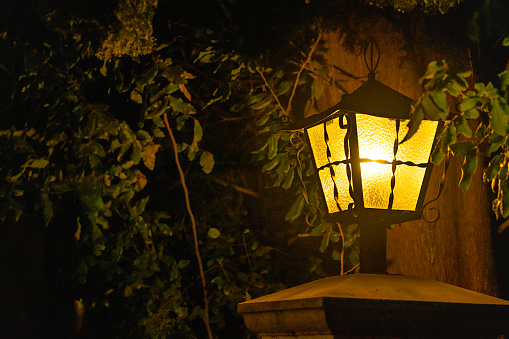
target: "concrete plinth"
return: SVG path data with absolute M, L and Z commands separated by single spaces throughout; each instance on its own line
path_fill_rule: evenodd
M 238 304 L 238 312 L 242 314 L 247 327 L 258 334 L 262 338 L 314 338 L 327 339 L 351 337 L 377 337 L 482 338 L 509 333 L 509 301 L 504 300 L 443 283 L 423 278 L 394 275 L 362 274 L 357 274 L 331 277 L 322 279 Z

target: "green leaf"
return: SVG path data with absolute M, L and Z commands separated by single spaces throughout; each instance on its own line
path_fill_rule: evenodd
M 508 185 L 503 185 L 505 186 L 503 190 L 502 201 L 502 217 L 505 218 L 509 217 L 509 187 L 506 186 Z
M 263 100 L 258 102 L 250 107 L 252 107 L 252 109 L 258 110 L 261 109 L 265 107 L 273 101 L 272 97 L 270 96 L 267 97 L 267 98 Z
M 279 96 L 286 94 L 289 91 L 290 87 L 290 82 L 288 81 L 283 81 L 280 85 L 277 92 L 275 93 Z
M 446 154 L 440 146 L 436 147 L 432 154 L 431 159 L 433 163 L 433 164 L 438 165 L 442 162 L 445 157 Z
M 330 233 L 326 233 L 322 238 L 320 245 L 319 251 L 322 253 L 325 251 L 329 243 L 329 237 Z
M 453 125 L 448 125 L 448 126 L 445 130 L 441 140 L 443 145 L 446 147 L 448 147 L 450 145 L 455 143 L 457 139 L 457 134 L 456 127 Z
M 456 75 L 462 78 L 468 78 L 472 75 L 472 71 L 471 70 L 467 70 L 469 71 L 460 72 L 459 71 Z
M 282 186 L 284 189 L 288 189 L 291 187 L 294 177 L 294 173 L 296 172 L 292 169 L 288 175 L 286 177 L 284 182 Z
M 208 236 L 213 239 L 215 239 L 219 237 L 220 235 L 220 233 L 218 229 L 216 228 L 210 228 L 208 231 Z
M 467 121 L 464 116 L 460 116 L 456 118 L 455 117 L 456 123 L 457 134 L 461 134 L 468 138 L 472 137 L 472 130 L 469 125 Z
M 189 260 L 180 260 L 178 263 L 178 267 L 180 268 L 184 268 L 188 266 L 190 262 Z
M 509 46 L 509 36 L 508 36 L 503 39 L 502 44 L 504 46 Z
M 106 60 L 100 69 L 100 73 L 105 77 L 107 76 L 107 73 Z
M 420 103 L 418 103 L 412 115 L 410 120 L 407 125 L 408 129 L 408 131 L 401 143 L 403 143 L 408 140 L 417 132 L 421 122 L 424 118 L 424 113 L 422 107 Z
M 190 116 L 191 115 L 185 114 L 181 114 L 176 117 L 177 126 L 177 130 L 179 130 L 180 131 Z
M 470 141 L 466 141 L 464 142 L 457 142 L 454 144 L 450 145 L 450 147 L 452 151 L 455 156 L 465 156 L 469 153 L 476 149 L 475 144 L 474 142 Z
M 278 155 L 271 161 L 265 164 L 262 168 L 262 173 L 269 171 L 275 168 L 280 162 L 282 156 L 280 155 Z
M 54 216 L 54 211 L 52 202 L 46 194 L 43 194 L 42 200 L 43 206 L 44 225 L 47 227 Z
M 462 175 L 459 186 L 465 192 L 467 191 L 471 183 L 471 178 L 477 167 L 478 163 L 477 154 L 476 150 L 473 150 L 466 155 L 465 158 L 464 162 L 462 166 Z
M 301 195 L 299 195 L 287 213 L 285 217 L 285 220 L 290 221 L 292 221 L 296 219 L 301 215 L 304 204 L 304 197 Z
M 477 96 L 473 96 L 475 97 L 464 97 L 462 101 L 460 102 L 459 109 L 461 112 L 465 112 L 474 109 L 479 104 L 480 100 L 481 99 Z
M 197 143 L 201 141 L 203 136 L 203 130 L 200 123 L 197 119 L 193 119 L 194 121 L 194 137 L 193 142 L 195 142 Z
M 42 158 L 38 158 L 40 159 L 32 159 L 28 161 L 25 165 L 26 167 L 33 168 L 44 168 L 49 164 L 49 160 Z
M 203 172 L 206 172 L 204 173 L 209 174 L 212 170 L 215 164 L 214 157 L 211 152 L 203 151 L 200 157 L 200 164 L 202 167 Z
M 464 115 L 465 117 L 471 119 L 477 119 L 479 117 L 479 113 L 478 109 L 474 108 L 471 109 L 466 111 L 465 110 Z
M 130 99 L 135 102 L 139 104 L 142 104 L 143 100 L 141 94 L 135 90 L 133 90 L 130 95 Z
M 505 71 L 499 74 L 498 75 L 500 79 L 501 85 L 501 90 L 504 91 L 506 90 L 509 85 L 509 70 L 505 70 Z
M 151 136 L 147 131 L 143 130 L 138 130 L 136 133 L 138 139 L 144 141 L 151 141 L 152 137 Z
M 499 147 L 505 143 L 507 139 L 507 136 L 502 136 L 498 134 L 491 134 L 488 139 L 490 147 L 489 145 L 488 156 L 489 156 L 493 153 L 499 149 Z
M 496 177 L 500 170 L 500 163 L 503 158 L 503 155 L 499 154 L 498 154 L 491 160 L 488 166 L 484 170 L 484 179 L 490 181 L 494 179 Z
M 263 92 L 253 96 L 250 96 L 248 100 L 247 105 L 251 105 L 256 103 L 260 101 L 265 95 L 265 92 Z
M 447 97 L 445 92 L 439 90 L 435 90 L 430 92 L 429 93 L 429 98 L 440 111 L 440 113 L 437 113 L 439 117 L 444 121 L 447 117 L 449 113 L 447 101 Z M 436 120 L 438 119 L 434 119 L 432 120 Z
M 315 79 L 312 84 L 311 89 L 312 96 L 317 100 L 321 98 L 324 92 L 325 87 L 323 83 L 318 79 Z
M 275 158 L 278 153 L 278 139 L 276 135 L 272 134 L 269 138 L 268 145 L 268 159 L 270 160 L 274 158 Z
M 497 98 L 492 100 L 491 105 L 489 112 L 490 119 L 490 123 L 495 133 L 504 136 L 507 134 L 507 125 L 509 121 L 509 110 L 507 104 L 503 98 Z
M 161 146 L 152 142 L 147 145 L 144 148 L 141 155 L 143 160 L 144 164 L 148 169 L 153 170 L 155 166 L 156 157 L 155 153 L 156 154 Z

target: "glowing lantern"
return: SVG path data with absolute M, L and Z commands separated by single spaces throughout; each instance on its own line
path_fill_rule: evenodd
M 313 153 L 313 157 L 323 190 L 325 200 L 329 214 L 342 221 L 351 222 L 364 219 L 371 220 L 380 219 L 389 223 L 420 219 L 425 195 L 432 167 L 429 159 L 437 128 L 439 122 L 423 120 L 417 132 L 407 141 L 400 143 L 406 135 L 411 103 L 411 99 L 380 83 L 371 75 L 366 83 L 335 106 L 322 113 L 307 119 L 305 129 Z
M 438 125 L 437 121 L 423 120 L 417 132 L 408 140 L 401 143 L 406 135 L 412 101 L 413 100 L 375 80 L 373 62 L 369 66 L 366 62 L 370 71 L 368 81 L 351 94 L 343 96 L 341 102 L 322 113 L 305 119 L 304 128 L 309 142 L 328 211 L 332 219 L 347 224 L 356 223 L 361 225 L 361 248 L 360 259 L 362 272 L 383 273 L 385 269 L 385 228 L 392 224 L 421 218 L 424 200 L 433 164 L 429 161 Z M 375 253 L 366 254 L 368 250 Z

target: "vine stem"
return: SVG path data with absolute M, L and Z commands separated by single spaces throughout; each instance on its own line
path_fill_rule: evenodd
M 339 229 L 341 236 L 342 245 L 341 252 L 341 256 L 340 261 L 341 259 L 340 266 L 340 275 L 344 275 L 344 266 L 345 242 L 344 234 L 340 223 L 336 223 Z
M 296 89 L 298 85 L 300 78 L 301 75 L 306 66 L 306 65 L 311 63 L 311 59 L 318 45 L 322 38 L 323 33 L 320 27 L 319 29 L 319 33 L 317 38 L 313 45 L 306 59 L 302 64 L 297 74 L 292 91 L 288 104 L 287 109 L 286 108 L 287 115 L 291 114 L 291 104 L 295 95 Z
M 212 331 L 211 330 L 209 320 L 209 303 L 207 293 L 205 273 L 199 249 L 197 233 L 196 224 L 195 218 L 191 208 L 189 197 L 189 192 L 187 188 L 184 172 L 183 171 L 178 157 L 178 153 L 177 144 L 171 128 L 168 121 L 167 113 L 164 113 L 164 122 L 168 131 L 172 144 L 173 151 L 175 155 L 175 161 L 180 177 L 182 186 L 184 193 L 187 211 L 190 217 L 193 233 L 195 254 L 198 262 L 200 273 L 204 298 L 205 318 L 203 319 L 205 324 L 209 339 L 213 339 Z

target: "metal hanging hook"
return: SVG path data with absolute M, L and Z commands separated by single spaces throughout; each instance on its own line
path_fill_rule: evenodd
M 375 71 L 379 63 L 380 59 L 380 52 L 379 47 L 376 41 L 372 38 L 366 43 L 366 45 L 364 49 L 364 60 L 370 74 L 374 74 Z M 368 51 L 369 53 L 369 64 L 368 61 Z M 375 56 L 376 53 L 376 57 Z

